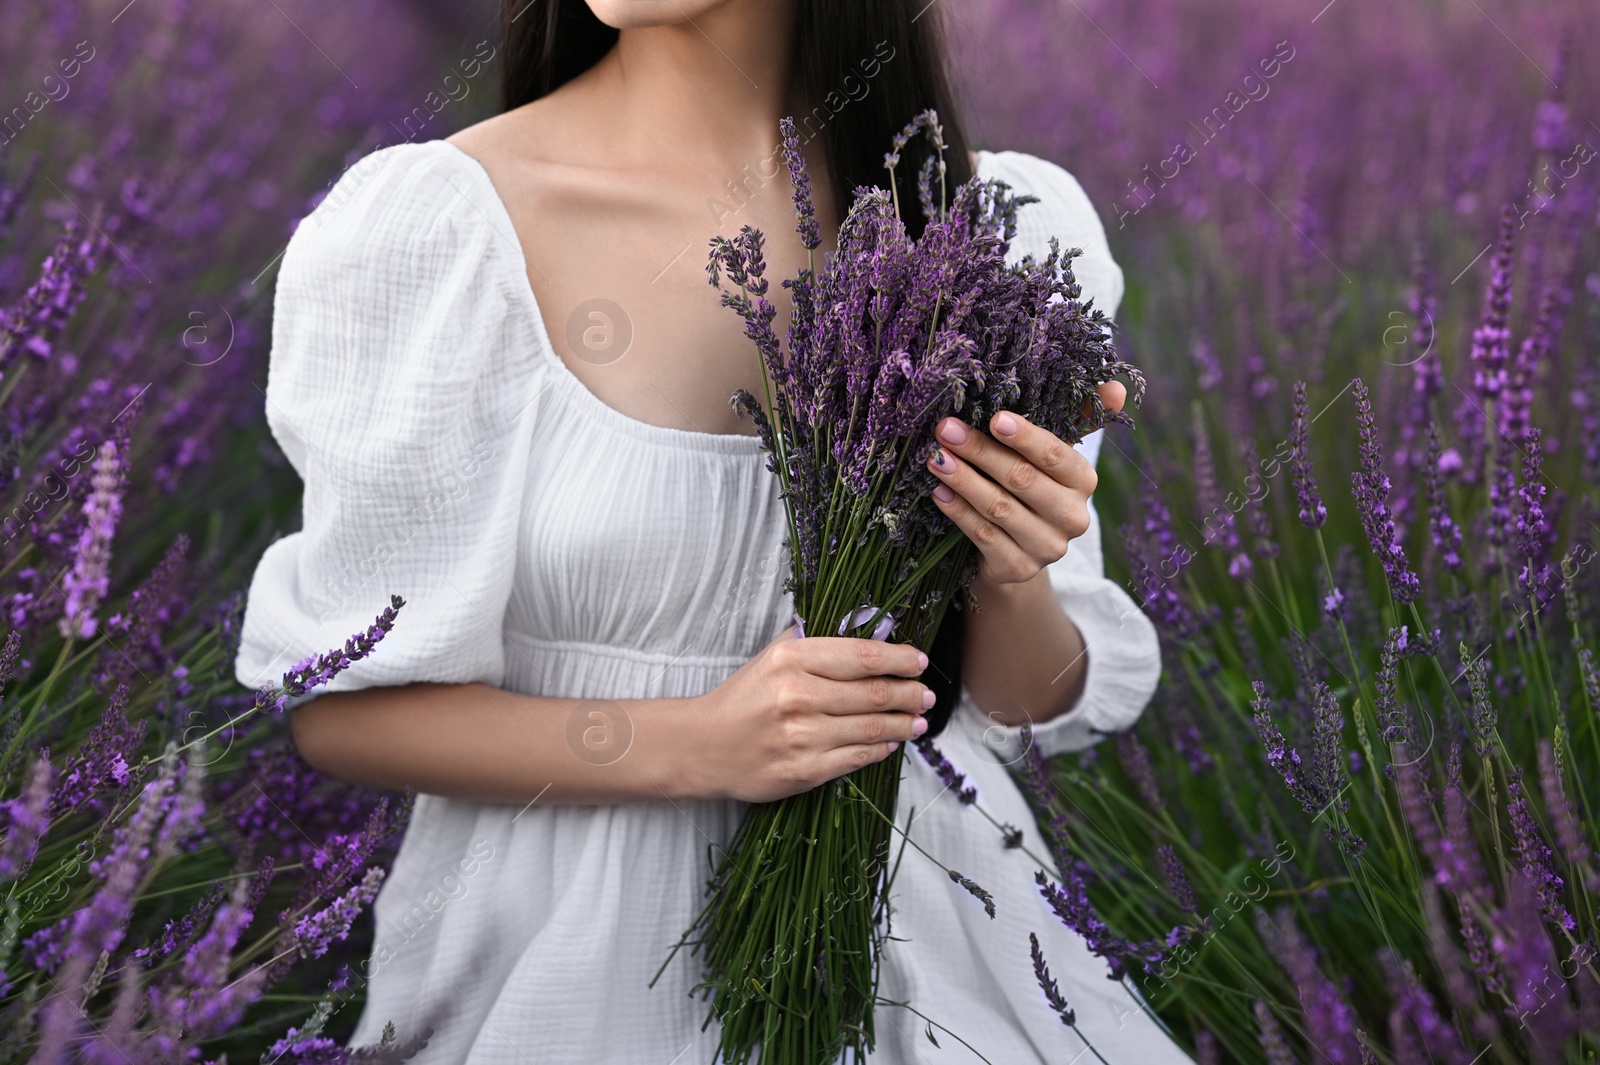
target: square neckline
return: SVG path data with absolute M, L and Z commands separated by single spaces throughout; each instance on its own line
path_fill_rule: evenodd
M 528 276 L 526 255 L 507 207 L 486 168 L 474 156 L 442 137 L 430 143 L 445 146 L 451 153 L 470 164 L 475 179 L 480 181 L 494 210 L 510 230 L 509 241 L 516 250 L 519 294 L 533 318 L 536 344 L 542 357 L 550 364 L 552 373 L 602 420 L 635 437 L 671 446 L 688 447 L 735 456 L 759 456 L 767 453 L 758 434 L 722 433 L 660 425 L 631 416 L 600 399 L 571 369 L 554 349 L 543 312 Z M 498 231 L 499 225 L 492 219 L 485 219 Z

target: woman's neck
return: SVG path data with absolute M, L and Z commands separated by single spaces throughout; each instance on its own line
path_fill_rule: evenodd
M 572 87 L 594 95 L 594 113 L 606 115 L 606 130 L 601 134 L 609 149 L 623 153 L 630 144 L 657 162 L 737 172 L 741 163 L 767 155 L 772 149 L 779 118 L 802 109 L 790 86 L 794 0 L 733 1 L 686 20 L 666 25 L 621 28 L 616 46 Z

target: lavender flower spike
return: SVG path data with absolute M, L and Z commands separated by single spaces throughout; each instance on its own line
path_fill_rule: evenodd
M 1523 871 L 1537 890 L 1541 910 L 1548 921 L 1569 933 L 1577 932 L 1578 924 L 1562 901 L 1566 881 L 1554 870 L 1551 851 L 1531 810 L 1523 790 L 1520 769 L 1514 770 L 1506 785 L 1509 797 L 1508 813 Z
M 285 709 L 288 701 L 326 683 L 353 663 L 367 657 L 393 626 L 398 610 L 406 604 L 402 597 L 391 594 L 391 603 L 365 632 L 351 636 L 342 648 L 304 659 L 283 675 L 281 685 L 275 689 L 269 682 L 256 692 L 255 707 L 276 712 Z
M 970 804 L 976 801 L 977 792 L 974 787 L 966 785 L 966 776 L 957 770 L 929 739 L 921 738 L 912 741 L 924 759 L 936 772 L 945 785 L 956 792 L 958 801 L 963 804 Z
M 821 243 L 820 234 L 810 187 L 808 173 L 796 125 L 791 116 L 780 120 L 780 129 L 783 139 L 783 153 L 794 191 L 793 198 L 797 219 L 797 229 L 807 250 L 816 249 Z
M 992 919 L 996 916 L 996 911 L 992 895 L 975 882 L 963 876 L 955 870 L 948 870 L 948 875 L 952 881 L 959 884 L 971 894 L 982 902 L 985 912 Z
M 1383 461 L 1368 390 L 1360 378 L 1355 378 L 1353 388 L 1360 441 L 1360 469 L 1352 474 L 1353 490 L 1363 526 L 1374 551 L 1382 563 L 1396 602 L 1401 605 L 1413 602 L 1421 592 L 1420 581 L 1408 564 L 1397 528 L 1387 502 L 1391 482 L 1383 469 Z
M 1050 1006 L 1068 1027 L 1075 1027 L 1075 1013 L 1060 992 L 1056 981 L 1050 974 L 1036 934 L 1030 932 L 1031 953 L 1036 979 Z
M 376 865 L 369 868 L 360 882 L 321 911 L 301 918 L 294 927 L 293 940 L 301 956 L 307 958 L 320 957 L 327 952 L 332 943 L 346 938 L 356 917 L 375 897 L 384 879 L 385 869 Z
M 1442 564 L 1449 573 L 1460 573 L 1465 567 L 1461 557 L 1462 531 L 1448 512 L 1441 462 L 1442 456 L 1437 424 L 1430 421 L 1427 428 L 1427 447 L 1424 471 L 1424 481 L 1428 503 L 1429 524 L 1434 546 L 1440 551 Z
M 1556 834 L 1569 869 L 1576 876 L 1580 876 L 1587 889 L 1592 891 L 1600 888 L 1600 879 L 1595 876 L 1591 850 L 1583 828 L 1564 789 L 1559 756 L 1550 743 L 1540 740 L 1538 757 L 1541 784 L 1546 806 L 1554 822 Z
M 1294 1065 L 1295 1059 L 1288 1045 L 1280 1024 L 1267 1005 L 1260 1000 L 1254 1003 L 1254 1011 L 1260 1031 L 1259 1039 L 1269 1065 Z
M 1300 521 L 1309 528 L 1321 528 L 1326 521 L 1327 513 L 1318 491 L 1307 449 L 1309 409 L 1305 381 L 1297 381 L 1294 387 L 1294 411 L 1289 438 L 1291 450 L 1291 470 L 1298 498 Z
M 0 881 L 21 878 L 32 863 L 40 840 L 50 824 L 49 805 L 55 768 L 48 755 L 41 755 L 35 762 L 23 794 L 5 803 L 0 803 L 6 835 L 0 847 Z
M 1193 887 L 1175 848 L 1168 844 L 1163 844 L 1157 848 L 1164 874 L 1171 892 L 1181 911 L 1185 913 L 1195 913 L 1199 911 Z
M 123 472 L 115 441 L 109 440 L 102 444 L 93 466 L 92 489 L 83 506 L 84 524 L 76 545 L 74 565 L 63 581 L 66 600 L 64 616 L 58 622 L 63 637 L 92 638 L 97 628 L 94 612 L 108 590 L 111 543 L 122 508 Z

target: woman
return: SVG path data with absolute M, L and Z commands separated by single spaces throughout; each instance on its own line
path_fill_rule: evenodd
M 433 1035 L 419 1063 L 711 1062 L 717 1041 L 698 996 L 699 960 L 685 949 L 649 984 L 698 910 L 717 847 L 731 838 L 744 804 L 801 792 L 879 758 L 935 725 L 940 748 L 971 780 L 992 817 L 1022 827 L 1026 848 L 1006 849 L 994 825 L 947 794 L 923 757 L 907 757 L 897 818 L 918 844 L 995 894 L 996 920 L 913 848 L 897 867 L 874 1062 L 980 1060 L 1011 1065 L 1092 1057 L 1046 1004 L 1032 973 L 1027 933 L 1035 931 L 1084 1031 L 1109 1062 L 1188 1060 L 1039 899 L 1028 854 L 1048 853 L 1008 772 L 1025 718 L 1045 754 L 1082 747 L 1136 719 L 1160 667 L 1152 627 L 1103 572 L 1091 497 L 1098 434 L 1049 470 L 1037 467 L 1055 437 L 1025 423 L 949 426 L 939 506 L 982 545 L 975 613 L 943 632 L 933 670 L 913 648 L 826 636 L 795 640 L 786 594 L 782 504 L 756 438 L 726 405 L 733 390 L 760 386 L 756 352 L 704 281 L 707 238 L 751 223 L 768 234 L 769 277 L 791 276 L 804 260 L 776 142 L 779 117 L 800 115 L 828 248 L 853 185 L 882 182 L 888 140 L 916 111 L 932 105 L 945 117 L 953 186 L 976 168 L 1044 201 L 1024 208 L 1012 255 L 1043 251 L 1048 235 L 1086 248 L 1078 278 L 1111 313 L 1123 286 L 1094 209 L 1068 173 L 1026 154 L 967 153 L 944 78 L 936 15 L 917 0 L 520 0 L 506 13 L 505 112 L 446 140 L 380 149 L 353 167 L 298 229 L 280 267 L 267 401 L 270 427 L 305 482 L 304 528 L 266 551 L 251 588 L 236 674 L 252 686 L 368 624 L 393 591 L 409 601 L 381 650 L 293 709 L 293 738 L 310 763 L 337 777 L 420 792 L 396 865 L 375 904 L 377 945 L 357 978 L 369 997 L 353 1043 L 375 1042 L 384 1024 Z M 900 169 L 916 174 L 920 141 Z

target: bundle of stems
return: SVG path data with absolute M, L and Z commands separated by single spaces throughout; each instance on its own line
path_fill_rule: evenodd
M 943 139 L 936 114 L 926 110 L 899 134 L 885 160 L 891 189 L 859 188 L 821 276 L 814 260 L 820 237 L 798 136 L 791 118 L 780 123 L 808 266 L 784 284 L 794 296 L 786 355 L 773 329 L 760 230 L 745 225 L 737 238 L 713 238 L 708 273 L 724 304 L 739 313 L 760 353 L 766 403 L 741 389 L 733 405 L 756 422 L 785 503 L 793 572 L 788 582 L 802 634 L 887 638 L 928 650 L 946 612 L 976 571 L 973 543 L 928 498 L 936 480 L 926 469 L 937 421 L 950 414 L 981 422 L 998 409 L 1014 410 L 1072 440 L 1118 416 L 1101 405 L 1095 386 L 1123 373 L 1142 391 L 1140 375 L 1114 356 L 1106 316 L 1079 301 L 1067 253 L 1006 264 L 1017 208 L 1037 198 L 1013 195 L 1002 181 L 972 179 L 947 198 Z M 886 758 L 803 794 L 750 806 L 710 881 L 707 903 L 674 951 L 693 940 L 704 961 L 713 1017 L 721 1022 L 720 1062 L 743 1065 L 759 1050 L 762 1065 L 830 1065 L 848 1050 L 857 1059 L 874 1046 L 873 1022 L 890 877 L 888 860 L 904 747 Z M 917 180 L 925 231 L 913 241 L 902 222 L 895 173 L 901 150 L 921 130 L 933 144 Z M 993 907 L 983 888 L 946 869 L 951 879 Z

